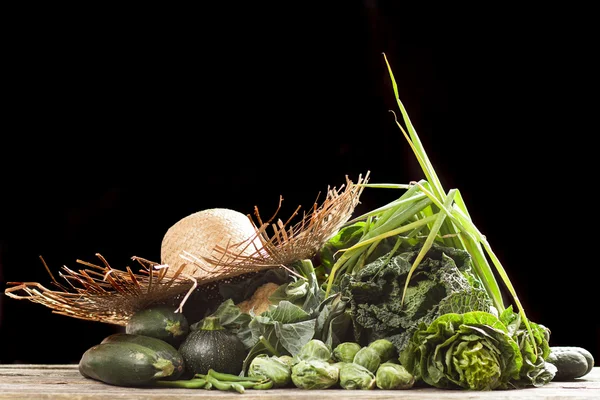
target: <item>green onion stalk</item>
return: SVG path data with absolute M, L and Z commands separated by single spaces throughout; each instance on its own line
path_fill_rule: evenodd
M 485 237 L 473 223 L 459 190 L 455 189 L 445 191 L 427 155 L 404 106 L 399 97 L 397 85 L 390 64 L 383 54 L 387 66 L 396 100 L 406 128 L 395 118 L 396 123 L 413 151 L 425 175 L 425 179 L 407 184 L 361 184 L 367 187 L 405 190 L 404 194 L 398 199 L 349 221 L 347 225 L 363 220 L 368 221 L 358 243 L 345 250 L 334 264 L 327 280 L 326 296 L 328 296 L 337 279 L 343 272 L 352 273 L 363 266 L 364 262 L 382 240 L 389 237 L 397 237 L 396 249 L 401 241 L 424 236 L 424 244 L 412 265 L 405 284 L 402 300 L 403 304 L 409 282 L 413 273 L 436 240 L 442 241 L 445 245 L 465 250 L 471 255 L 473 267 L 484 286 L 498 313 L 502 313 L 506 308 L 502 298 L 501 290 L 491 265 L 495 268 L 518 308 L 520 316 L 528 331 L 534 349 L 536 349 L 530 324 L 515 290 L 504 268 Z

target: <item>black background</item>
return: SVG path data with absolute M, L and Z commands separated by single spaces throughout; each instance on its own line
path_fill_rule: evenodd
M 585 23 L 586 10 L 567 10 L 495 13 L 475 10 L 455 15 L 408 12 L 390 1 L 364 1 L 341 5 L 213 10 L 76 10 L 47 19 L 44 10 L 19 15 L 5 42 L 3 91 L 2 182 L 0 201 L 0 274 L 3 290 L 10 281 L 51 282 L 39 258 L 41 254 L 55 273 L 64 265 L 78 269 L 77 259 L 94 262 L 99 252 L 115 267 L 133 266 L 132 255 L 159 261 L 161 239 L 168 228 L 182 217 L 208 207 L 226 207 L 250 214 L 256 204 L 265 216 L 275 211 L 280 194 L 284 199 L 281 216 L 288 216 L 296 206 L 310 207 L 320 192 L 371 171 L 371 183 L 406 183 L 424 176 L 388 110 L 397 110 L 382 54 L 386 53 L 394 71 L 402 99 L 446 190 L 460 188 L 476 225 L 485 234 L 508 273 L 531 320 L 551 328 L 551 344 L 583 346 L 600 358 L 597 288 L 595 176 L 597 89 L 590 28 Z M 120 328 L 56 315 L 40 305 L 3 296 L 0 300 L 0 363 L 76 363 L 85 350 Z M 364 191 L 357 214 L 381 206 L 401 194 L 395 191 L 370 189 Z

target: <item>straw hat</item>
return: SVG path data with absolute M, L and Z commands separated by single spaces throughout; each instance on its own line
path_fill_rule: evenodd
M 74 270 L 64 266 L 59 275 L 68 283 L 64 284 L 56 280 L 43 260 L 44 265 L 51 276 L 54 289 L 48 288 L 37 282 L 7 282 L 6 296 L 16 299 L 24 299 L 47 306 L 55 313 L 76 318 L 120 325 L 124 325 L 135 312 L 152 304 L 182 299 L 179 305 L 180 310 L 187 298 L 196 288 L 205 285 L 202 289 L 230 278 L 271 268 L 285 268 L 293 272 L 293 262 L 310 258 L 350 219 L 364 187 L 360 184 L 368 182 L 368 172 L 364 179 L 360 176 L 356 185 L 347 178 L 347 184 L 339 188 L 328 189 L 326 197 L 320 206 L 316 203 L 295 225 L 291 223 L 299 208 L 285 222 L 275 218 L 279 208 L 271 218 L 263 222 L 256 206 L 255 213 L 257 224 L 253 223 L 250 217 L 229 209 L 210 209 L 197 212 L 181 219 L 166 232 L 161 245 L 161 264 L 138 257 L 131 258 L 141 266 L 136 273 L 128 265 L 123 269 L 114 268 L 99 254 L 95 255 L 101 260 L 98 264 L 77 260 L 81 264 L 87 268 Z M 272 230 L 271 234 L 266 233 L 268 228 Z
M 219 268 L 218 260 L 222 260 L 225 253 L 234 254 L 239 257 L 255 255 L 262 247 L 261 241 L 257 234 L 258 230 L 247 216 L 237 211 L 226 208 L 211 208 L 194 213 L 183 218 L 168 229 L 162 241 L 161 248 L 161 263 L 168 267 L 167 276 L 172 276 L 182 268 L 181 274 L 189 276 L 203 282 L 243 274 L 246 270 L 229 268 Z

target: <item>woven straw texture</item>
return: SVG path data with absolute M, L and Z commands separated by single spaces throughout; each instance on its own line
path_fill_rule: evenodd
M 255 227 L 246 215 L 230 209 L 222 208 L 213 208 L 197 212 L 183 218 L 169 228 L 162 241 L 161 248 L 161 263 L 170 266 L 167 275 L 175 273 L 182 264 L 186 264 L 182 272 L 195 278 L 199 281 L 205 281 L 237 275 L 238 271 L 230 270 L 223 270 L 201 261 L 203 258 L 218 257 L 218 255 L 214 250 L 216 246 L 227 247 L 234 250 L 239 248 L 239 253 L 250 255 L 258 249 L 252 244 L 248 246 L 249 241 L 256 233 Z M 186 251 L 198 259 L 198 263 L 191 263 L 181 257 Z M 260 241 L 255 239 L 256 246 L 261 247 Z

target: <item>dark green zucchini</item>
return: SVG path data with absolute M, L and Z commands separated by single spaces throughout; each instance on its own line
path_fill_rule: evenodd
M 148 336 L 160 339 L 178 348 L 189 332 L 189 324 L 186 317 L 181 313 L 176 312 L 176 308 L 171 306 L 163 305 L 155 305 L 139 311 L 133 314 L 126 324 L 126 333 Z
M 584 376 L 590 372 L 594 366 L 594 359 L 591 353 L 582 347 L 572 346 L 551 346 L 549 355 L 546 360 L 548 362 L 554 364 L 557 368 L 557 372 L 553 380 L 557 381 L 574 379 Z
M 134 334 L 120 333 L 115 333 L 105 338 L 101 343 L 127 342 L 139 344 L 155 351 L 158 356 L 171 361 L 174 367 L 174 372 L 167 379 L 172 380 L 176 380 L 180 378 L 184 371 L 184 362 L 183 358 L 176 348 L 163 340 L 148 336 Z
M 109 384 L 119 386 L 127 386 L 134 387 L 151 385 L 155 380 L 164 379 L 172 375 L 174 371 L 174 366 L 170 360 L 160 357 L 154 350 L 136 343 L 128 342 L 115 342 L 111 343 L 102 343 L 89 348 L 83 355 L 78 366 L 80 372 L 83 376 Z
M 191 332 L 178 349 L 184 359 L 186 373 L 197 374 L 207 374 L 210 369 L 223 373 L 237 375 L 241 372 L 244 359 L 246 358 L 247 352 L 243 343 L 234 333 L 222 327 L 218 317 L 207 317 L 203 320 L 200 328 Z

